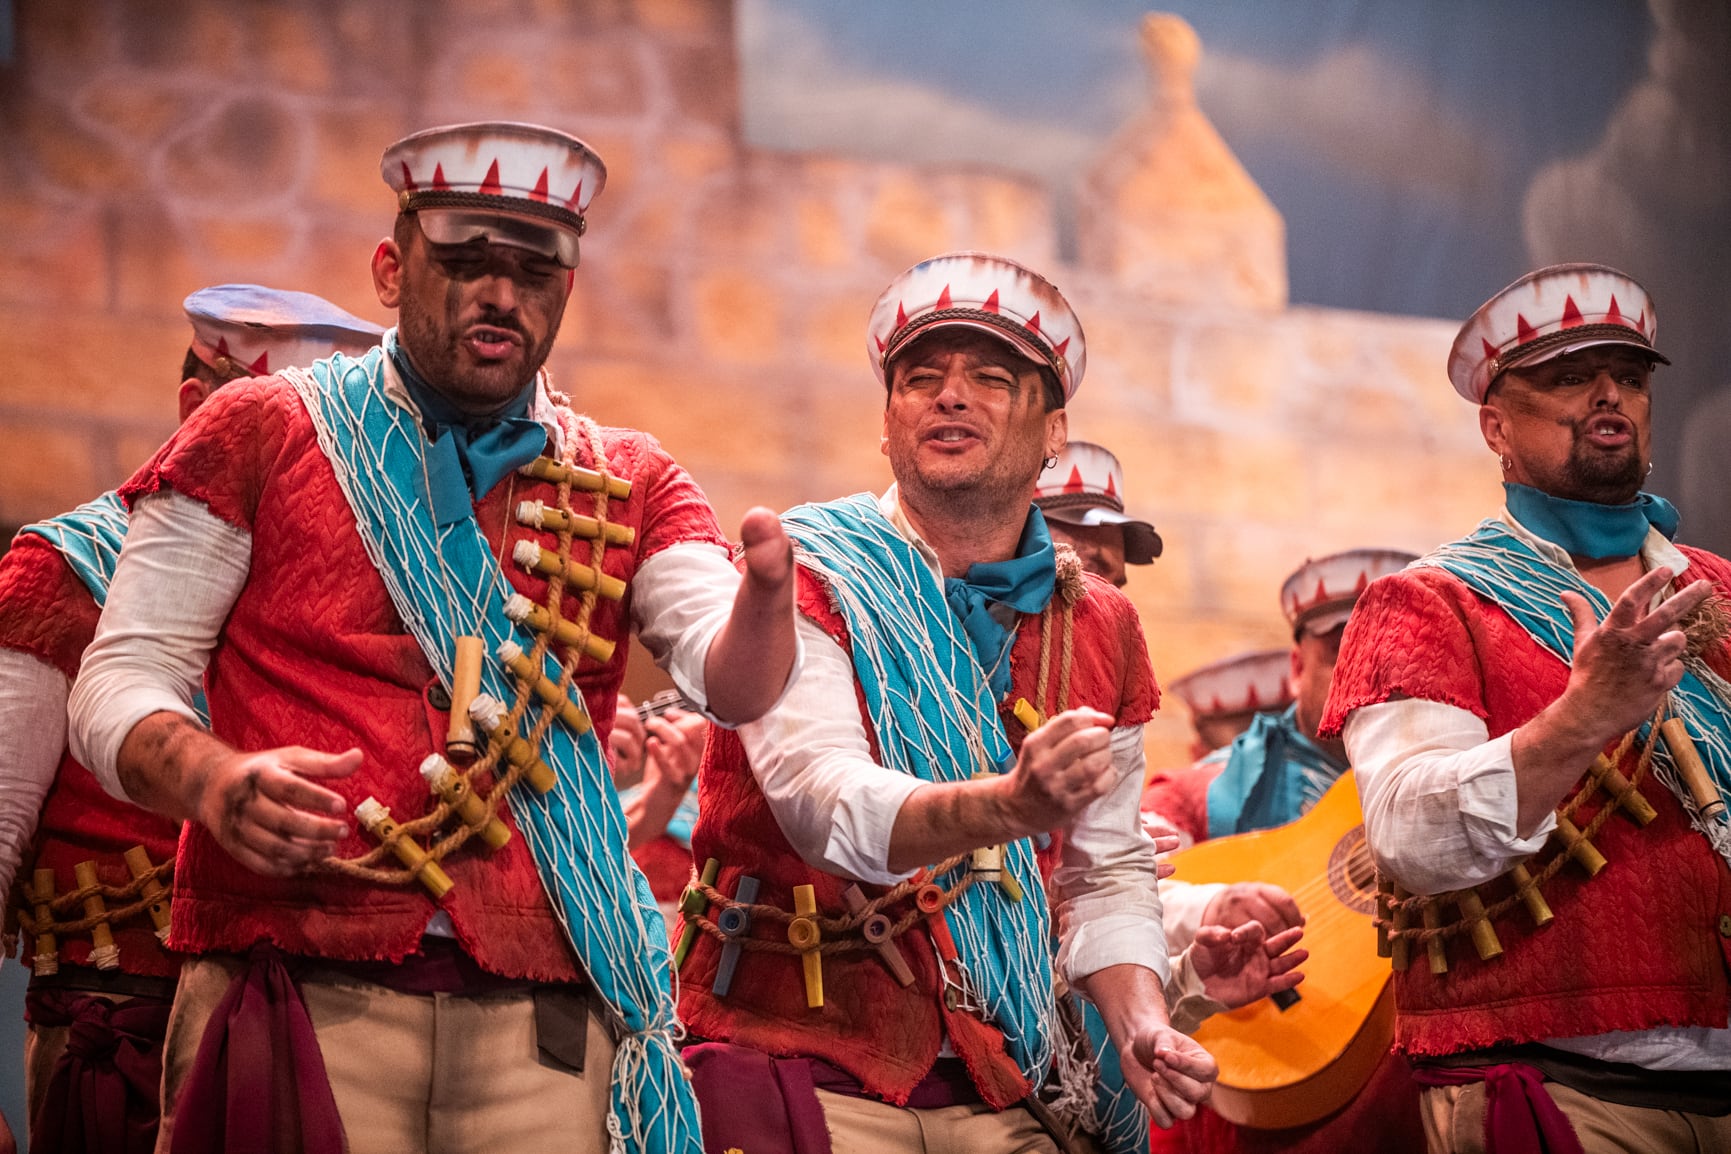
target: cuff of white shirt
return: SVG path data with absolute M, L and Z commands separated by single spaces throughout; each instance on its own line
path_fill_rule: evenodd
M 686 637 L 670 651 L 665 668 L 679 693 L 713 724 L 723 729 L 735 729 L 740 722 L 726 722 L 709 712 L 706 679 L 707 660 L 711 646 L 730 618 L 731 599 L 727 608 L 694 617 L 683 628 Z M 647 588 L 653 582 L 664 580 L 662 572 L 677 567 L 687 568 L 700 578 L 710 569 L 719 588 L 723 577 L 730 575 L 736 588 L 740 576 L 721 546 L 692 542 L 672 545 L 652 556 L 639 567 L 633 582 Z M 795 634 L 796 645 L 793 664 L 771 709 L 781 703 L 803 669 L 805 654 L 804 642 Z M 670 603 L 656 610 L 682 615 L 682 606 Z M 726 570 L 725 575 L 716 566 L 717 559 Z
M 1202 921 L 1207 906 L 1228 887 L 1223 883 L 1187 883 L 1171 878 L 1159 883 L 1164 934 L 1169 952 L 1175 956 L 1188 949 Z
M 117 691 L 103 702 L 102 714 L 85 722 L 82 730 L 86 741 L 73 743 L 73 755 L 90 770 L 104 790 L 113 797 L 131 804 L 137 804 L 125 791 L 119 779 L 117 765 L 120 748 L 131 731 L 148 716 L 160 712 L 174 713 L 203 729 L 203 723 L 198 714 L 170 691 L 139 686 Z M 68 736 L 76 735 L 80 729 L 74 725 Z
M 1192 1034 L 1209 1017 L 1226 1009 L 1227 1005 L 1210 997 L 1195 969 L 1191 951 L 1187 949 L 1176 957 L 1177 963 L 1164 987 L 1170 1025 L 1181 1033 Z
M 1158 915 L 1151 917 L 1145 912 L 1097 915 L 1070 927 L 1068 937 L 1061 945 L 1057 962 L 1059 971 L 1072 986 L 1078 985 L 1089 975 L 1114 965 L 1135 964 L 1155 971 L 1164 986 L 1172 972 Z
M 1543 847 L 1556 825 L 1554 812 L 1545 814 L 1532 835 L 1524 839 L 1517 836 L 1518 808 L 1517 784 L 1512 756 L 1513 730 L 1462 755 L 1458 798 L 1467 838 L 1475 852 L 1486 858 L 1528 857 Z
M 894 824 L 909 796 L 927 783 L 916 777 L 874 767 L 876 771 L 846 785 L 837 796 L 833 810 L 831 831 L 824 849 L 824 858 L 842 871 L 868 884 L 890 886 L 911 877 L 917 869 L 898 874 L 889 870 L 887 861 Z

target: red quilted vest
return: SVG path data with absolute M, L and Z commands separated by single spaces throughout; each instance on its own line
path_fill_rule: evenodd
M 1140 806 L 1145 813 L 1155 814 L 1165 819 L 1197 843 L 1209 838 L 1207 806 L 1208 789 L 1225 766 L 1225 761 L 1207 762 L 1199 761 L 1193 765 L 1177 769 L 1160 771 L 1151 776 L 1144 791 Z
M 933 945 L 924 931 L 907 933 L 897 941 L 917 980 L 904 990 L 875 954 L 853 953 L 824 956 L 824 1007 L 808 1011 L 799 957 L 761 952 L 743 953 L 727 998 L 711 994 L 720 949 L 708 935 L 700 935 L 680 975 L 680 1012 L 693 1036 L 745 1045 L 770 1054 L 819 1057 L 851 1073 L 871 1093 L 891 1103 L 902 1103 L 934 1063 L 946 1032 L 986 1102 L 1000 1109 L 1026 1097 L 1030 1087 L 1004 1050 L 1002 1034 L 976 1017 L 945 1008 Z M 693 836 L 693 857 L 720 861 L 717 889 L 731 895 L 743 873 L 760 879 L 759 902 L 791 910 L 794 885 L 813 884 L 819 910 L 832 915 L 846 909 L 842 894 L 850 880 L 814 870 L 789 845 L 756 782 L 737 736 L 718 730 L 710 742 L 700 777 L 700 814 Z M 1074 611 L 1075 643 L 1070 705 L 1095 707 L 1125 726 L 1145 723 L 1157 705 L 1158 695 L 1134 607 L 1111 586 L 1091 575 Z M 998 712 L 1013 745 L 1019 748 L 1024 729 L 1008 712 L 1018 696 L 1054 712 L 1058 676 L 1051 675 L 1048 701 L 1036 701 L 1041 633 L 1037 618 L 1024 618 L 1011 653 L 1013 689 Z M 848 630 L 819 581 L 800 571 L 800 610 L 848 650 Z M 876 740 L 856 685 L 861 715 L 875 754 Z M 758 924 L 752 936 L 774 936 L 785 927 Z M 1057 839 L 1041 860 L 1049 870 Z M 883 890 L 862 886 L 870 897 Z
M 115 887 L 127 886 L 133 878 L 122 854 L 141 845 L 153 864 L 173 859 L 179 834 L 177 823 L 109 796 L 89 771 L 64 750 L 64 734 L 54 735 L 62 747 L 59 769 L 41 813 L 31 852 L 19 868 L 14 900 L 23 902 L 22 882 L 33 881 L 34 869 L 53 869 L 57 896 L 76 889 L 75 865 L 94 861 L 99 883 Z M 22 535 L 0 562 L 0 647 L 30 653 L 75 679 L 83 652 L 93 637 L 100 611 L 86 586 L 51 545 L 37 535 Z M 162 946 L 148 913 L 143 911 L 110 927 L 118 950 L 120 971 L 134 975 L 172 977 L 178 973 L 180 958 Z M 61 965 L 88 966 L 93 945 L 89 933 L 61 936 L 56 945 Z M 35 937 L 24 934 L 23 962 L 30 966 L 35 954 Z M 81 920 L 82 909 L 63 912 L 57 921 Z M 32 735 L 12 734 L 9 740 L 32 740 Z
M 424 814 L 433 802 L 417 768 L 428 752 L 442 751 L 449 716 L 428 702 L 435 679 L 364 550 L 355 522 L 297 394 L 279 378 L 261 378 L 220 389 L 121 492 L 130 502 L 159 488 L 173 488 L 251 535 L 251 573 L 224 627 L 206 677 L 213 732 L 243 751 L 297 744 L 330 752 L 360 747 L 364 766 L 349 778 L 324 782 L 353 804 L 372 794 L 401 821 Z M 422 888 L 377 886 L 323 872 L 276 880 L 240 868 L 200 826 L 189 826 L 180 848 L 174 908 L 173 944 L 189 952 L 238 951 L 267 938 L 289 953 L 350 960 L 399 960 L 416 950 L 435 903 Z M 572 981 L 579 971 L 520 834 L 491 855 L 474 839 L 442 863 L 457 885 L 443 900 L 462 946 L 485 970 L 511 978 Z M 606 550 L 604 572 L 627 581 L 646 558 L 673 543 L 725 543 L 699 488 L 649 436 L 610 428 L 602 436 L 609 469 L 634 483 L 630 499 L 609 502 L 608 518 L 638 530 L 634 546 Z M 630 592 L 622 602 L 599 601 L 591 622 L 595 633 L 620 643 L 605 667 L 585 661 L 577 680 L 604 749 L 627 657 Z M 513 542 L 526 536 L 552 548 L 554 537 L 517 525 L 510 512 L 521 499 L 555 501 L 553 486 L 514 475 L 500 482 L 475 509 L 494 556 L 509 556 Z M 513 588 L 540 603 L 546 582 L 513 564 L 505 567 Z M 356 824 L 336 854 L 356 858 L 376 843 Z M 572 495 L 580 513 L 591 497 Z
M 1731 870 L 1688 822 L 1678 800 L 1649 774 L 1640 789 L 1659 814 L 1645 829 L 1615 814 L 1593 840 L 1610 864 L 1593 880 L 1571 863 L 1543 889 L 1556 920 L 1537 931 L 1520 907 L 1495 923 L 1505 954 L 1492 963 L 1481 963 L 1463 939 L 1451 940 L 1449 971 L 1436 978 L 1420 963 L 1397 975 L 1397 1045 L 1417 1055 L 1432 1055 L 1574 1035 L 1675 1026 L 1726 1027 L 1731 932 Z M 1322 731 L 1337 733 L 1353 709 L 1403 696 L 1445 702 L 1483 718 L 1493 739 L 1526 723 L 1565 690 L 1569 667 L 1533 640 L 1508 614 L 1441 570 L 1419 569 L 1380 579 L 1370 585 L 1349 622 Z M 1685 548 L 1691 564 L 1683 578 L 1707 577 L 1731 593 L 1731 565 L 1710 554 Z M 1706 656 L 1720 676 L 1731 674 L 1731 648 L 1720 646 Z M 1479 887 L 1487 906 L 1511 892 L 1506 881 Z M 1584 828 L 1598 810 L 1598 802 L 1582 807 L 1575 822 Z M 1541 865 L 1555 852 L 1554 845 L 1541 853 Z M 1633 755 L 1621 768 L 1632 773 Z

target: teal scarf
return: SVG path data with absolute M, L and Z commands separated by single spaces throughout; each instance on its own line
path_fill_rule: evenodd
M 1275 828 L 1296 819 L 1313 806 L 1347 767 L 1306 737 L 1296 724 L 1296 702 L 1281 714 L 1261 713 L 1230 745 L 1205 759 L 1205 763 L 1226 763 L 1207 791 L 1208 836 L 1212 838 Z
M 962 623 L 974 653 L 988 676 L 993 695 L 1001 700 L 1010 690 L 1011 670 L 1007 657 L 1015 634 L 989 610 L 992 603 L 1006 606 L 1019 614 L 1034 615 L 1042 612 L 1052 596 L 1056 581 L 1055 552 L 1044 518 L 1039 508 L 1030 508 L 1018 545 L 1017 556 L 1006 561 L 971 564 L 965 578 L 945 578 L 945 600 Z
M 1651 528 L 1656 528 L 1668 539 L 1675 537 L 1680 516 L 1672 504 L 1658 495 L 1642 492 L 1632 504 L 1609 505 L 1558 498 L 1526 485 L 1505 483 L 1506 505 L 1511 515 L 1530 532 L 1560 547 L 1572 555 L 1595 560 L 1632 557 L 1638 554 Z
M 443 527 L 469 517 L 472 503 L 479 501 L 510 473 L 539 456 L 547 444 L 546 430 L 528 415 L 536 386 L 534 376 L 498 416 L 478 418 L 462 413 L 423 379 L 398 341 L 395 327 L 385 334 L 384 345 L 398 374 L 418 410 L 431 445 L 425 457 L 436 524 Z

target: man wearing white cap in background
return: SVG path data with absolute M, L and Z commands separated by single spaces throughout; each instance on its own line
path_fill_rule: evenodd
M 711 1148 L 871 1150 L 1053 1150 L 1079 1119 L 1090 1119 L 1108 1150 L 1140 1147 L 1150 1108 L 1161 1125 L 1191 1113 L 1214 1075 L 1211 1058 L 1168 1024 L 1153 845 L 1136 825 L 1144 724 L 1158 695 L 1131 603 L 1053 544 L 1032 498 L 1042 462 L 1065 443 L 1066 409 L 1086 364 L 1081 326 L 1055 286 L 1011 260 L 964 252 L 924 261 L 895 280 L 878 301 L 868 327 L 868 355 L 887 391 L 882 444 L 897 483 L 886 493 L 798 507 L 782 517 L 795 541 L 807 664 L 800 683 L 763 720 L 712 740 L 700 777 L 702 804 L 692 846 L 707 883 L 686 908 L 692 948 L 681 969 L 681 1013 L 700 1045 L 688 1049 Z M 1259 992 L 1285 965 L 1254 943 L 1220 942 L 1242 984 Z M 1092 1001 L 1093 1037 L 1080 1038 L 1080 1004 L 1053 996 L 1054 975 Z M 1077 1058 L 1098 1048 L 1099 1079 Z M 1037 1095 L 1050 1078 L 1059 1091 L 1049 1107 Z
M 1290 676 L 1291 650 L 1287 648 L 1252 650 L 1211 662 L 1168 682 L 1165 689 L 1183 702 L 1188 709 L 1195 739 L 1190 752 L 1194 760 L 1226 746 L 1247 729 L 1260 713 L 1284 713 L 1294 702 Z
M 724 724 L 756 718 L 781 694 L 797 666 L 787 539 L 768 510 L 746 515 L 743 581 L 698 486 L 645 434 L 596 426 L 549 386 L 542 371 L 570 293 L 587 209 L 606 178 L 601 160 L 579 139 L 539 126 L 485 123 L 427 130 L 391 145 L 380 163 L 399 215 L 371 261 L 378 298 L 399 316 L 380 349 L 221 389 L 121 494 L 134 505 L 131 535 L 71 702 L 73 748 L 110 791 L 187 822 L 177 864 L 172 939 L 187 951 L 165 1056 L 163 1141 L 178 1149 L 594 1151 L 616 1141 L 632 1152 L 699 1149 L 695 1104 L 678 1059 L 661 919 L 630 857 L 604 750 L 634 628 L 688 696 Z M 205 660 L 211 731 L 198 725 L 189 703 Z
M 125 508 L 111 491 L 71 512 L 24 528 L 0 563 L 0 728 L 12 736 L 0 749 L 0 892 L 18 895 L 24 963 L 34 969 L 26 1002 L 29 1024 L 24 1055 L 31 1147 L 42 1150 L 148 1152 L 155 1143 L 163 1037 L 181 957 L 163 945 L 171 882 L 179 823 L 109 796 L 65 748 L 67 696 L 105 600 L 126 530 Z M 184 421 L 214 390 L 237 378 L 316 360 L 337 351 L 358 355 L 377 343 L 384 330 L 310 294 L 243 285 L 221 285 L 194 292 L 183 305 L 193 330 L 178 395 L 180 419 Z M 77 894 L 96 887 L 97 914 Z
M 1148 565 L 1161 555 L 1164 543 L 1152 524 L 1125 515 L 1123 499 L 1124 475 L 1118 460 L 1109 450 L 1090 442 L 1070 441 L 1046 466 L 1037 483 L 1034 504 L 1041 510 L 1054 539 L 1071 545 L 1088 570 L 1121 588 L 1127 583 L 1125 564 Z
M 1359 598 L 1370 583 L 1415 559 L 1411 553 L 1361 548 L 1305 562 L 1282 583 L 1281 607 L 1295 638 L 1287 661 L 1293 701 L 1282 713 L 1258 713 L 1244 732 L 1188 769 L 1153 775 L 1142 800 L 1144 816 L 1155 828 L 1168 823 L 1194 842 L 1276 828 L 1306 814 L 1348 768 L 1340 743 L 1316 737 L 1344 630 Z M 1416 1147 L 1421 1131 L 1410 1073 L 1399 1055 L 1389 1055 L 1375 1069 L 1354 1098 L 1319 1122 L 1286 1129 L 1258 1129 L 1231 1124 L 1206 1109 L 1177 1136 L 1155 1136 L 1155 1150 L 1239 1154 L 1268 1151 L 1322 1154 L 1344 1149 L 1397 1154 Z M 1166 923 L 1174 940 L 1185 941 L 1190 917 L 1199 925 L 1234 926 L 1253 919 L 1271 934 L 1305 922 L 1306 912 L 1287 889 L 1262 881 L 1187 886 L 1174 893 L 1174 916 Z
M 1494 296 L 1463 325 L 1448 359 L 1451 383 L 1476 407 L 1483 438 L 1500 463 L 1507 503 L 1490 521 L 1367 591 L 1349 626 L 1322 731 L 1343 734 L 1358 775 L 1369 845 L 1384 876 L 1412 893 L 1392 902 L 1398 1047 L 1410 1054 L 1426 1089 L 1423 1106 L 1432 1151 L 1702 1151 L 1731 1149 L 1731 868 L 1724 802 L 1731 794 L 1731 651 L 1723 599 L 1731 589 L 1731 567 L 1723 558 L 1673 543 L 1677 511 L 1640 487 L 1649 468 L 1656 330 L 1655 306 L 1638 282 L 1604 265 L 1566 264 L 1533 271 Z

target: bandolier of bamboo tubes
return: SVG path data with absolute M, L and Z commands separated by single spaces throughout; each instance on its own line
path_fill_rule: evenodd
M 425 846 L 424 855 L 434 865 L 453 854 L 494 820 L 509 790 L 531 772 L 532 764 L 512 764 L 504 753 L 536 696 L 533 684 L 516 677 L 516 692 L 508 713 L 478 758 L 470 766 L 451 769 L 484 806 L 484 816 L 470 823 L 459 820 L 455 827 Z M 576 417 L 577 426 L 592 455 L 593 472 L 600 476 L 592 518 L 580 519 L 571 508 L 572 476 L 566 472 L 555 482 L 557 510 L 568 515 L 548 530 L 554 533 L 561 567 L 547 576 L 548 590 L 544 606 L 552 622 L 561 622 L 560 608 L 567 581 L 564 571 L 583 520 L 597 521 L 603 529 L 590 538 L 589 567 L 599 575 L 607 546 L 607 510 L 611 488 L 620 483 L 609 471 L 598 429 L 587 417 Z M 423 816 L 397 823 L 376 845 L 358 858 L 326 859 L 318 865 L 321 870 L 381 885 L 405 886 L 418 882 L 425 866 L 392 869 L 378 864 L 387 858 L 398 857 L 398 844 L 406 839 L 418 847 L 422 836 L 436 834 L 455 813 L 455 806 L 441 799 Z M 578 634 L 578 642 L 568 646 L 557 687 L 564 697 L 569 697 L 599 592 L 593 589 L 579 593 L 579 610 L 571 622 Z M 538 750 L 546 731 L 560 718 L 560 705 L 542 702 L 525 742 L 531 750 Z M 525 654 L 532 668 L 541 670 L 552 637 L 550 631 L 536 631 L 534 646 Z M 474 780 L 497 769 L 503 760 L 506 767 L 489 792 L 474 789 Z
M 90 932 L 98 925 L 113 926 L 149 912 L 160 903 L 166 906 L 167 899 L 160 893 L 172 879 L 174 867 L 173 858 L 149 867 L 148 872 L 135 875 L 131 882 L 121 886 L 111 886 L 98 883 L 80 886 L 63 894 L 54 895 L 46 902 L 50 916 L 44 921 L 36 912 L 44 904 L 34 884 L 29 885 L 27 895 L 31 908 L 19 908 L 14 911 L 20 930 L 31 935 L 52 934 L 62 938 Z M 101 914 L 63 921 L 59 915 L 82 907 L 90 898 L 100 898 L 107 907 Z
M 1413 896 L 1379 878 L 1376 924 L 1379 956 L 1391 957 L 1395 971 L 1407 969 L 1413 944 L 1424 948 L 1432 974 L 1447 972 L 1446 941 L 1463 933 L 1472 936 L 1479 959 L 1489 962 L 1503 953 L 1491 922 L 1523 903 L 1537 926 L 1542 927 L 1553 919 L 1540 891 L 1569 862 L 1576 861 L 1594 877 L 1606 863 L 1591 841 L 1620 809 L 1643 827 L 1655 815 L 1638 788 L 1650 769 L 1666 710 L 1662 704 L 1653 716 L 1632 778 L 1625 778 L 1617 768 L 1633 747 L 1638 730 L 1627 733 L 1611 758 L 1599 755 L 1580 789 L 1557 811 L 1559 851 L 1534 875 L 1529 868 L 1539 859 L 1537 854 L 1508 871 L 1516 892 L 1487 906 L 1474 887 L 1443 895 Z M 1583 831 L 1573 824 L 1574 815 L 1602 789 L 1608 798 Z M 1455 904 L 1460 916 L 1445 923 L 1441 915 L 1446 904 Z M 1411 925 L 1415 912 L 1421 924 Z

